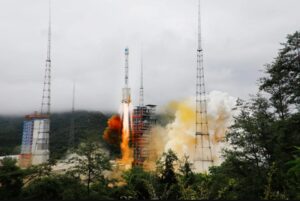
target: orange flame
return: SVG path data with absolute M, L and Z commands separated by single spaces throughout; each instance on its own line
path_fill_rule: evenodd
M 108 126 L 105 130 L 103 135 L 103 139 L 109 143 L 110 144 L 116 144 L 114 145 L 120 144 L 122 136 L 122 123 L 121 119 L 119 115 L 114 115 L 107 121 Z
M 130 108 L 130 104 L 124 103 L 123 104 L 123 116 L 122 123 L 123 121 L 122 134 L 122 139 L 121 146 L 122 158 L 119 162 L 126 166 L 131 166 L 131 164 L 133 160 L 132 155 L 132 151 L 130 147 L 129 148 L 130 132 L 130 126 L 131 115 Z
M 119 146 L 120 147 L 122 158 L 118 160 L 119 165 L 124 166 L 126 169 L 131 167 L 131 166 L 133 159 L 133 151 L 130 147 L 129 145 L 130 139 L 130 131 L 132 119 L 131 112 L 131 104 L 125 103 L 123 103 L 122 106 L 122 120 L 120 116 L 121 115 L 115 115 L 110 118 L 107 123 L 108 125 L 104 132 L 103 137 L 104 140 L 110 144 Z

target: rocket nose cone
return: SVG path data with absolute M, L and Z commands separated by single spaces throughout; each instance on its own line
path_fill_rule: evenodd
M 127 46 L 125 49 L 125 54 L 129 54 L 129 48 Z

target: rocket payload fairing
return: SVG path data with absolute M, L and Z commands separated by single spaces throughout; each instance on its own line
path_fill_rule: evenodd
M 125 86 L 122 90 L 122 103 L 125 103 L 130 104 L 131 102 L 131 94 L 130 90 L 131 91 L 128 85 L 128 74 L 129 70 L 128 67 L 129 67 L 128 63 L 129 49 L 127 48 L 125 48 Z

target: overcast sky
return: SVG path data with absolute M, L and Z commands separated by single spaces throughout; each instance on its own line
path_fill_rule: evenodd
M 76 81 L 76 108 L 80 109 L 118 112 L 121 99 L 121 91 L 124 81 L 124 49 L 127 45 L 130 49 L 129 64 L 129 83 L 131 87 L 134 104 L 138 103 L 141 45 L 143 43 L 145 102 L 162 106 L 173 100 L 180 100 L 195 94 L 196 53 L 197 41 L 197 0 L 52 0 L 53 41 L 52 46 L 52 111 L 70 110 L 72 99 L 72 84 Z M 217 90 L 225 92 L 232 96 L 248 99 L 248 95 L 257 91 L 256 81 L 262 74 L 263 65 L 272 61 L 280 47 L 280 42 L 284 42 L 287 34 L 294 32 L 300 28 L 300 0 L 202 0 L 202 27 L 205 71 L 207 91 Z M 26 114 L 40 109 L 41 96 L 46 54 L 47 36 L 48 0 L 0 0 L 0 114 Z

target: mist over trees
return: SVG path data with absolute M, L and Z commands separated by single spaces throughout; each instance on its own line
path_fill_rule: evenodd
M 227 134 L 225 140 L 230 146 L 226 147 L 223 151 L 224 162 L 219 166 L 212 166 L 207 173 L 194 173 L 192 161 L 188 157 L 180 158 L 171 150 L 165 152 L 157 162 L 156 170 L 150 172 L 138 167 L 122 172 L 121 177 L 112 179 L 106 176 L 104 172 L 112 169 L 108 156 L 99 151 L 99 144 L 94 141 L 78 142 L 76 152 L 79 158 L 73 158 L 70 162 L 75 161 L 76 165 L 65 173 L 59 174 L 51 171 L 51 166 L 46 164 L 21 170 L 13 159 L 6 158 L 0 161 L 0 199 L 33 199 L 38 200 L 56 199 L 60 200 L 77 199 L 129 199 L 204 200 L 286 200 L 290 199 L 295 200 L 300 199 L 300 50 L 300 32 L 298 31 L 287 36 L 286 40 L 275 59 L 265 66 L 265 76 L 259 79 L 259 90 L 256 95 L 252 95 L 249 101 L 238 100 L 236 107 L 241 111 L 234 118 L 234 122 Z M 82 135 L 93 137 L 95 130 L 86 131 L 83 127 L 78 132 Z M 60 151 L 60 157 L 66 152 Z M 93 123 L 91 119 L 86 123 Z

